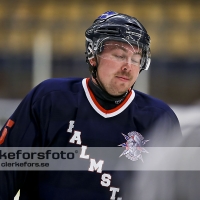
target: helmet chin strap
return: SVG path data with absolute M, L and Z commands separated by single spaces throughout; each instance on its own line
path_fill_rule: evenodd
M 92 73 L 91 73 L 93 78 L 94 78 L 97 84 L 102 91 L 108 94 L 109 94 L 102 85 L 102 83 L 101 85 L 97 78 L 97 71 L 98 63 L 96 55 L 94 57 L 96 64 L 96 66 L 92 65 Z
M 98 72 L 97 74 L 97 66 L 93 66 L 92 75 L 92 76 L 95 80 L 98 86 L 102 91 L 108 95 L 110 95 L 105 89 L 102 85 L 100 81 L 98 81 L 97 76 Z
M 132 90 L 136 82 L 136 80 L 132 86 L 131 85 L 131 90 Z M 139 74 L 145 69 L 141 68 L 139 72 Z

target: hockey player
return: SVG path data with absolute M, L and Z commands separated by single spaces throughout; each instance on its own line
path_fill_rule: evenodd
M 150 38 L 147 32 L 141 23 L 135 18 L 124 14 L 108 11 L 97 18 L 92 25 L 85 31 L 86 41 L 86 58 L 91 74 L 91 78 L 66 78 L 50 79 L 43 82 L 30 91 L 4 126 L 0 134 L 0 147 L 78 147 L 82 146 L 84 150 L 90 147 L 115 147 L 122 148 L 123 153 L 125 146 L 126 150 L 121 156 L 128 157 L 130 163 L 137 160 L 142 160 L 142 152 L 146 152 L 142 146 L 169 146 L 174 145 L 174 141 L 181 136 L 181 132 L 179 122 L 175 114 L 170 107 L 163 102 L 139 91 L 133 90 L 133 86 L 137 79 L 140 72 L 148 69 L 151 61 L 150 46 Z M 99 165 L 99 170 L 75 171 L 0 171 L 0 200 L 11 200 L 20 188 L 20 199 L 25 200 L 37 200 L 41 199 L 46 200 L 90 200 L 123 199 L 123 193 L 121 184 L 127 177 L 110 172 L 106 174 Z M 90 160 L 90 164 L 95 163 L 95 160 Z M 89 155 L 84 157 L 85 159 L 89 159 Z M 80 159 L 84 156 L 80 155 Z M 123 177 L 123 181 L 119 178 Z

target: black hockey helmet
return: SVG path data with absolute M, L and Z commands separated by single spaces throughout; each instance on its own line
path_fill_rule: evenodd
M 132 45 L 138 46 L 142 51 L 141 70 L 148 70 L 151 61 L 150 44 L 150 37 L 146 30 L 140 22 L 135 18 L 125 14 L 119 13 L 112 11 L 107 11 L 98 17 L 89 28 L 85 31 L 86 43 L 86 62 L 89 63 L 88 60 L 96 56 L 98 49 L 104 41 L 109 40 L 114 40 L 118 41 L 127 42 Z

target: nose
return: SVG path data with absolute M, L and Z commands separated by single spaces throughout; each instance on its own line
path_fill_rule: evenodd
M 127 58 L 125 62 L 123 63 L 122 70 L 126 71 L 130 71 L 132 67 L 131 58 Z

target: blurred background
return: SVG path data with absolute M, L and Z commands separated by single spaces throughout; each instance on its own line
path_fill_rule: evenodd
M 85 41 L 84 32 L 100 14 L 108 10 L 112 10 L 134 16 L 144 25 L 151 37 L 152 62 L 149 71 L 143 71 L 136 84 L 136 89 L 140 90 L 160 99 L 171 105 L 178 116 L 184 131 L 192 124 L 195 130 L 200 128 L 198 121 L 200 116 L 200 25 L 200 2 L 196 0 L 126 0 L 122 1 L 118 0 L 112 1 L 72 0 L 74 1 L 64 0 L 14 0 L 0 0 L 0 117 L 0 124 L 1 126 L 10 115 L 24 96 L 36 85 L 45 79 L 53 77 L 85 77 L 89 76 L 88 66 L 85 62 Z

